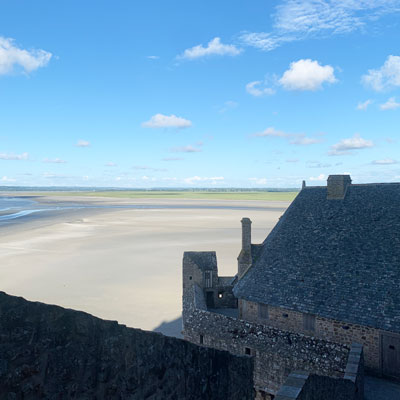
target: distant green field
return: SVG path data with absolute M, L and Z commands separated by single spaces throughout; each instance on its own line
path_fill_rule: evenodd
M 34 193 L 46 196 L 52 195 L 67 196 L 101 197 L 136 199 L 201 199 L 210 200 L 214 199 L 227 200 L 250 200 L 273 201 L 292 201 L 299 192 L 215 192 L 211 192 L 203 191 L 199 192 L 185 191 L 101 191 L 89 192 L 81 191 L 79 192 L 48 192 Z

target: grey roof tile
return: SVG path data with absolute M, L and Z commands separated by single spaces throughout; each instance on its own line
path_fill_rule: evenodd
M 235 287 L 234 292 L 237 297 L 253 301 L 319 315 L 324 317 L 400 332 L 400 183 L 388 184 L 350 185 L 347 191 L 346 197 L 342 200 L 327 200 L 327 187 L 308 187 L 302 190 L 263 243 L 251 268 Z

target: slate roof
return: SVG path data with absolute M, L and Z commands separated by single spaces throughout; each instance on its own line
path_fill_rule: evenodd
M 202 270 L 217 270 L 217 263 L 216 252 L 214 251 L 187 251 L 185 252 L 184 253 L 184 259 L 188 258 Z
M 360 324 L 400 333 L 400 183 L 387 184 L 349 185 L 344 200 L 327 200 L 327 187 L 306 187 L 301 191 L 264 242 L 254 264 L 234 288 L 234 294 L 239 298 L 321 316 L 346 322 Z

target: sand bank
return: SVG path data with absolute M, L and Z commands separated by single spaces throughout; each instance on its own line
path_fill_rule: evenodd
M 126 325 L 151 330 L 162 322 L 175 319 L 181 312 L 181 266 L 183 251 L 217 250 L 220 274 L 234 275 L 237 267 L 236 258 L 240 248 L 241 234 L 240 219 L 244 216 L 252 218 L 253 243 L 261 242 L 273 227 L 289 203 L 279 202 L 204 200 L 140 200 L 89 198 L 54 198 L 42 197 L 40 202 L 82 202 L 100 205 L 117 205 L 140 204 L 146 206 L 167 205 L 184 206 L 189 208 L 160 209 L 154 208 L 130 209 L 91 209 L 71 211 L 1 229 L 0 240 L 0 290 L 32 300 L 55 304 L 85 311 L 102 318 L 116 320 Z M 233 208 L 223 209 L 225 205 Z M 195 208 L 199 206 L 212 208 Z

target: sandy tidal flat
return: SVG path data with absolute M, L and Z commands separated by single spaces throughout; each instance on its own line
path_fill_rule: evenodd
M 121 200 L 112 204 L 171 205 L 182 206 L 186 208 L 162 209 L 102 209 L 73 212 L 11 227 L 1 227 L 0 244 L 0 290 L 32 300 L 45 302 L 85 311 L 102 318 L 116 320 L 129 326 L 151 330 L 164 321 L 170 321 L 178 317 L 181 311 L 181 265 L 184 251 L 217 251 L 220 275 L 235 275 L 237 267 L 237 257 L 241 244 L 241 217 L 248 217 L 252 219 L 253 244 L 263 241 L 287 206 L 288 202 L 177 200 L 142 200 Z M 96 204 L 110 204 L 109 200 L 98 198 Z M 221 208 L 187 208 L 195 205 Z M 51 197 L 42 201 L 52 202 Z M 89 201 L 82 199 L 74 199 L 74 201 Z M 224 205 L 232 208 L 223 210 Z

